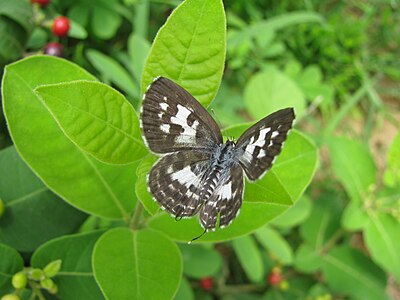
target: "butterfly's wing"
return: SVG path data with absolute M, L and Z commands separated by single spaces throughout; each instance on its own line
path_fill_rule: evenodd
M 274 160 L 278 155 L 281 152 L 282 146 L 287 137 L 288 132 L 292 127 L 295 116 L 293 108 L 286 108 L 273 113 L 258 122 L 247 130 L 238 140 L 236 144 L 237 158 L 242 166 L 249 180 L 253 181 L 261 177 L 272 165 Z
M 222 136 L 218 126 L 211 116 L 197 100 L 187 91 L 167 78 L 159 77 L 150 85 L 143 98 L 141 117 L 141 125 L 144 138 L 151 150 L 156 153 L 165 153 L 183 150 L 198 149 L 213 149 L 218 145 L 222 143 Z
M 151 193 L 162 208 L 171 214 L 176 217 L 189 217 L 195 215 L 199 210 L 201 206 L 200 193 L 206 174 L 210 165 L 209 160 L 209 155 L 202 151 L 181 151 L 168 154 L 161 158 L 152 168 L 148 177 L 148 185 Z
M 227 175 L 222 178 L 213 193 L 204 205 L 200 208 L 200 220 L 202 227 L 208 231 L 216 228 L 219 214 L 219 224 L 220 228 L 228 226 L 239 213 L 242 202 L 244 188 L 243 173 L 242 167 L 238 164 L 234 164 L 226 171 L 228 171 Z

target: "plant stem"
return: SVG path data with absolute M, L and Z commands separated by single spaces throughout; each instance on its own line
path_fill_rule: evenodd
M 144 207 L 140 201 L 138 201 L 131 219 L 130 220 L 129 224 L 129 228 L 134 229 L 138 229 L 139 225 L 140 218 L 142 214 L 143 210 Z
M 332 236 L 322 247 L 319 252 L 323 255 L 329 251 L 343 235 L 343 234 L 345 231 L 341 228 L 340 227 Z
M 218 292 L 222 294 L 230 294 L 247 292 L 262 291 L 265 289 L 265 285 L 255 284 L 246 284 L 242 285 L 229 285 L 220 287 L 219 291 Z

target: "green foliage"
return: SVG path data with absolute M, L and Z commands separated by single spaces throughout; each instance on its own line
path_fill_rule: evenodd
M 64 5 L 68 5 L 68 17 L 75 21 L 78 24 L 83 27 L 89 27 L 94 35 L 99 38 L 107 40 L 114 36 L 122 22 L 122 17 L 118 11 L 119 9 L 119 0 L 99 0 L 94 7 L 90 1 L 81 1 L 77 2 L 65 1 Z
M 142 90 L 143 92 L 156 76 L 164 76 L 173 80 L 189 91 L 202 105 L 207 106 L 215 96 L 221 80 L 224 65 L 225 53 L 225 40 L 226 30 L 224 9 L 220 0 L 207 0 L 203 1 L 189 0 L 182 3 L 171 15 L 163 27 L 159 31 L 151 49 L 144 68 L 142 80 Z
M 293 81 L 284 74 L 275 68 L 270 67 L 253 76 L 247 85 L 244 94 L 245 100 L 248 110 L 255 119 L 260 119 L 269 114 L 283 107 L 294 107 L 297 116 L 301 116 L 305 106 L 305 100 L 301 90 L 296 85 Z
M 102 234 L 102 231 L 92 231 L 94 232 L 65 236 L 49 241 L 38 248 L 34 253 L 31 259 L 31 265 L 36 268 L 42 268 L 46 273 L 46 268 L 48 264 L 57 260 L 62 260 L 61 269 L 54 278 L 58 286 L 58 295 L 64 299 L 76 299 L 80 297 L 87 299 L 103 299 L 102 293 L 96 283 L 92 269 L 92 254 L 93 248 L 96 242 Z
M 131 96 L 138 96 L 139 89 L 134 87 L 137 86 L 132 79 L 130 74 L 116 61 L 114 59 L 95 50 L 90 49 L 86 53 L 87 56 L 92 65 L 96 68 L 101 75 L 102 80 L 106 82 L 108 81 L 114 84 L 121 89 Z
M 263 278 L 264 272 L 264 267 L 262 263 L 262 259 L 261 254 L 258 250 L 257 246 L 254 240 L 251 236 L 244 236 L 237 239 L 233 240 L 232 245 L 237 257 L 250 281 L 255 282 L 261 282 Z
M 191 245 L 179 244 L 182 255 L 183 261 L 183 272 L 186 276 L 199 279 L 207 277 L 216 276 L 221 269 L 222 265 L 222 259 L 220 254 L 216 250 L 200 245 Z
M 0 65 L 2 69 L 5 64 L 16 60 L 22 56 L 31 28 L 30 20 L 32 17 L 32 9 L 28 2 L 23 0 L 17 0 L 13 1 L 0 1 L 0 36 L 2 37 L 0 40 Z
M 0 257 L 1 261 L 0 270 L 0 289 L 3 295 L 4 294 L 11 291 L 12 289 L 11 279 L 14 274 L 22 270 L 23 266 L 23 260 L 20 254 L 14 249 L 4 244 L 0 244 Z
M 375 164 L 367 147 L 354 141 L 344 138 L 336 138 L 330 137 L 328 143 L 332 163 L 332 167 L 338 179 L 344 186 L 347 192 L 351 197 L 352 200 L 357 202 L 366 200 L 369 187 L 375 182 L 376 170 Z
M 0 65 L 13 62 L 3 69 L 0 132 L 0 297 L 24 299 L 285 299 L 389 299 L 399 291 L 400 277 L 400 204 L 399 127 L 396 80 L 400 78 L 398 57 L 400 40 L 398 7 L 384 3 L 309 1 L 231 1 L 211 0 L 163 1 L 101 0 L 94 7 L 92 1 L 55 0 L 46 8 L 19 1 L 0 1 Z M 139 127 L 140 98 L 156 76 L 166 76 L 190 91 L 221 125 L 224 137 L 236 139 L 256 121 L 283 107 L 295 107 L 296 123 L 275 163 L 262 179 L 252 183 L 246 181 L 242 208 L 239 215 L 229 227 L 204 234 L 191 245 L 186 244 L 203 232 L 197 217 L 177 221 L 163 211 L 148 191 L 146 177 L 157 158 L 144 146 Z M 64 47 L 66 59 L 37 55 L 48 41 L 55 41 L 48 27 L 57 14 L 71 17 L 71 29 L 66 37 L 58 40 Z
M 147 299 L 151 298 L 164 299 L 170 299 L 175 293 L 179 285 L 182 269 L 181 256 L 177 247 L 174 243 L 159 232 L 148 229 L 137 231 L 133 231 L 126 228 L 118 228 L 109 231 L 102 236 L 96 244 L 93 254 L 93 266 L 96 279 L 105 296 L 109 299 Z M 112 264 L 109 263 L 110 257 L 114 258 Z
M 34 91 L 43 102 L 67 137 L 79 147 L 101 161 L 112 164 L 125 164 L 133 162 L 143 157 L 147 152 L 140 136 L 139 121 L 135 112 L 123 96 L 106 85 L 92 81 L 73 81 L 73 82 L 50 85 L 36 88 Z
M 87 215 L 75 209 L 62 200 L 40 181 L 19 156 L 14 146 L 12 146 L 0 151 L 0 197 L 4 202 L 4 214 L 0 219 L 0 238 L 1 242 L 13 247 L 19 251 L 24 252 L 32 252 L 43 243 L 53 238 L 74 232 L 83 222 Z M 59 220 L 67 220 L 62 222 Z

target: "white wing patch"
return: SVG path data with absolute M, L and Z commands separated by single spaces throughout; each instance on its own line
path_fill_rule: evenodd
M 174 173 L 172 173 L 171 178 L 174 180 L 176 180 L 181 184 L 188 188 L 192 185 L 198 185 L 200 181 L 200 178 L 194 173 L 192 171 L 189 165 L 181 170 L 177 171 Z
M 269 127 L 263 129 L 262 130 L 261 128 L 259 136 L 257 140 L 258 141 L 254 141 L 254 136 L 252 136 L 248 145 L 246 146 L 245 151 L 250 153 L 253 154 L 255 149 L 257 146 L 262 148 L 264 145 L 266 141 L 265 140 L 267 133 L 272 129 Z
M 167 103 L 161 102 L 160 105 L 161 109 L 165 111 L 168 109 L 169 105 Z
M 273 131 L 271 137 L 272 139 L 279 135 L 279 132 L 277 131 Z
M 266 151 L 262 149 L 261 149 L 258 155 L 257 156 L 258 159 L 262 158 L 266 156 Z
M 218 193 L 220 199 L 226 199 L 228 200 L 232 198 L 232 185 L 230 181 L 228 183 L 222 186 Z
M 162 124 L 160 127 L 160 128 L 163 132 L 168 133 L 170 132 L 170 125 L 168 124 Z
M 176 116 L 171 117 L 171 123 L 181 126 L 183 128 L 183 132 L 178 136 L 176 138 L 176 142 L 185 144 L 188 143 L 195 143 L 196 141 L 196 129 L 199 124 L 199 123 L 196 119 L 191 126 L 188 123 L 188 118 L 191 113 L 192 113 L 189 109 L 179 104 L 178 103 L 177 108 L 178 110 Z

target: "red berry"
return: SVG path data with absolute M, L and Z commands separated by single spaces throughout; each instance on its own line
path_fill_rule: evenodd
M 271 286 L 275 286 L 280 285 L 278 284 L 282 281 L 282 277 L 280 273 L 276 273 L 272 272 L 273 273 L 270 273 L 267 280 L 268 282 Z
M 55 18 L 53 23 L 52 30 L 52 31 L 56 36 L 63 37 L 67 35 L 70 28 L 70 22 L 68 18 L 63 16 L 62 16 Z
M 44 54 L 61 57 L 63 56 L 63 47 L 60 43 L 54 42 L 50 42 L 45 46 L 44 50 Z
M 213 278 L 211 277 L 208 277 L 200 279 L 200 285 L 203 289 L 207 291 L 212 289 L 213 287 Z
M 43 7 L 47 6 L 50 2 L 50 0 L 32 0 L 30 1 L 33 5 L 33 3 L 37 3 L 41 6 Z

